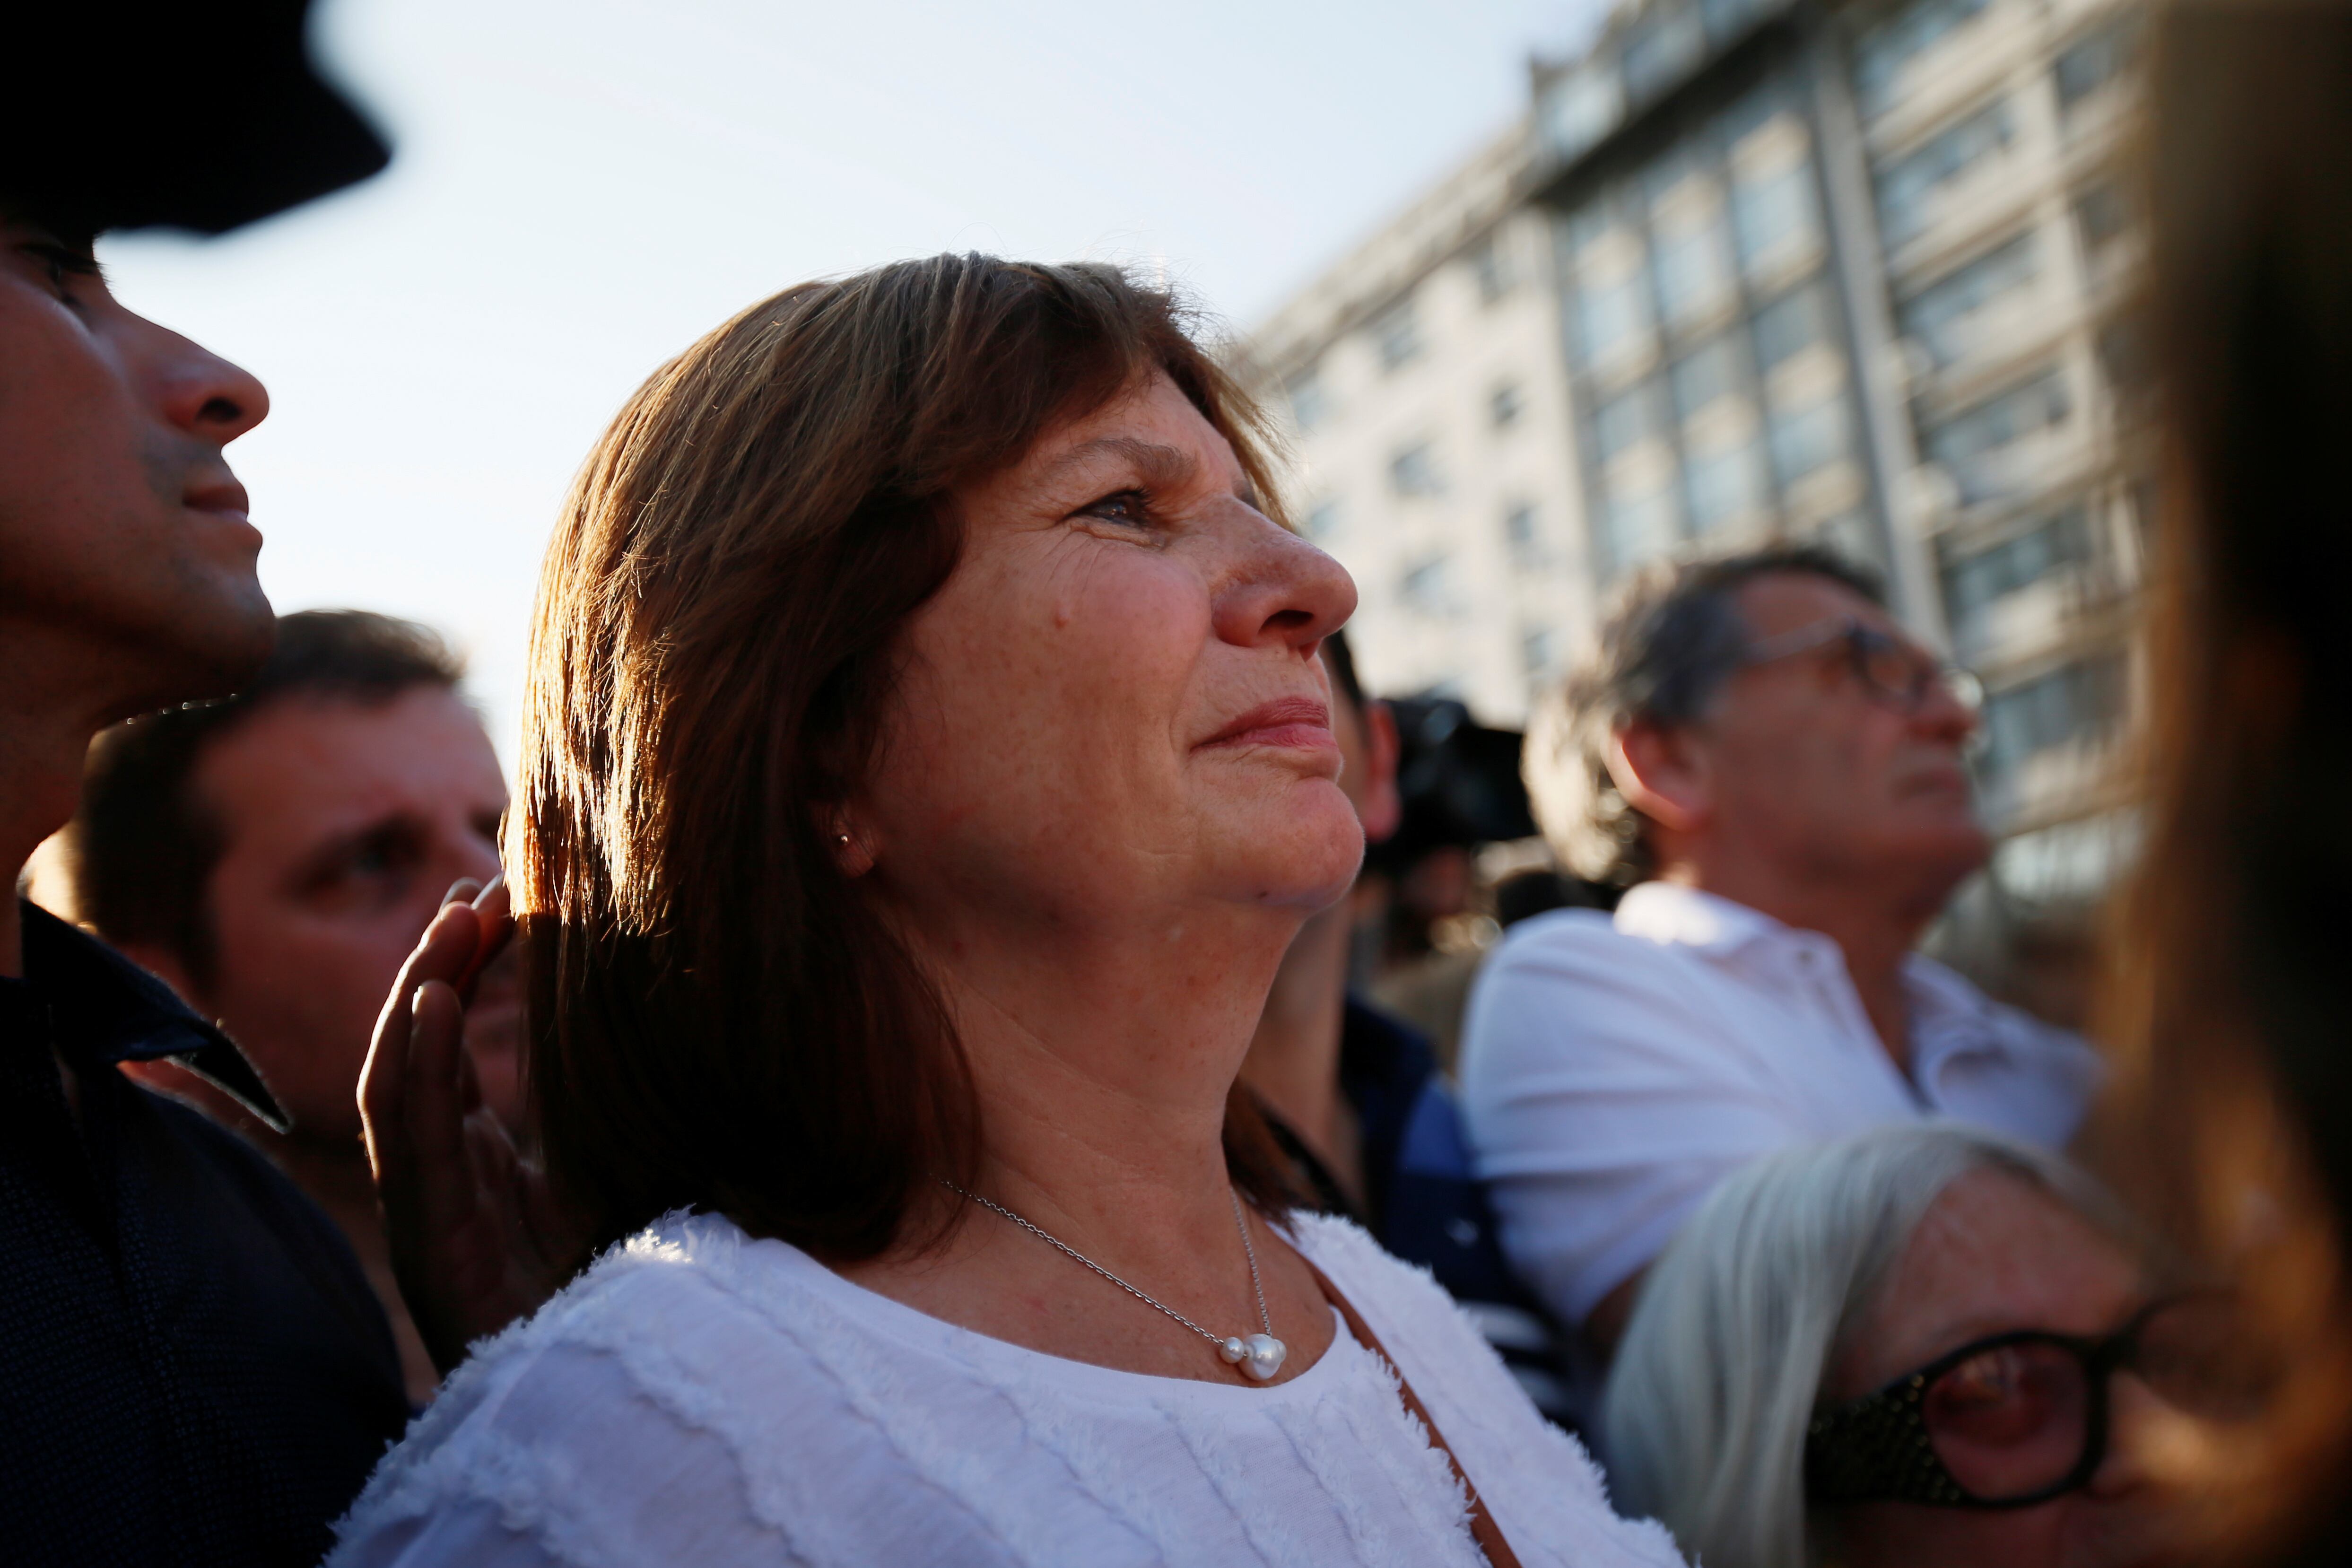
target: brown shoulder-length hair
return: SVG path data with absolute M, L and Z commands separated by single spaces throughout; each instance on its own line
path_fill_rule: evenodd
M 676 1207 L 704 1207 L 837 1262 L 867 1258 L 902 1241 L 918 1189 L 939 1177 L 970 1186 L 982 1136 L 972 1082 L 940 997 L 921 966 L 838 867 L 827 837 L 826 806 L 851 796 L 875 760 L 902 626 L 948 579 L 960 556 L 956 491 L 1017 462 L 1043 434 L 1164 373 L 1228 441 L 1261 496 L 1274 496 L 1259 412 L 1192 340 L 1185 308 L 1108 265 L 1039 266 L 970 255 L 935 257 L 792 289 L 740 314 L 656 373 L 630 400 L 590 456 L 567 501 L 542 569 L 530 658 L 518 803 L 507 847 L 529 980 L 529 1084 L 551 1175 L 607 1242 Z M 1253 1199 L 1281 1201 L 1263 1127 L 1238 1095 L 1228 1100 L 1228 1162 Z
M 2352 1517 L 2342 1482 L 2352 1456 L 2352 1290 L 2344 1251 L 2352 1205 L 2352 973 L 2341 932 L 2352 861 L 2352 493 L 2343 458 L 2352 436 L 2352 4 L 2191 0 L 2159 11 L 2144 160 L 2153 266 L 2148 320 L 2158 376 L 2160 507 L 2152 608 L 2152 753 L 2143 861 L 2128 898 L 2104 1026 L 2118 1066 L 2094 1145 L 2124 1188 L 2193 1254 L 2242 1284 L 2254 1318 L 2246 1341 L 2279 1353 L 2285 1371 L 2262 1419 L 2202 1455 L 2220 1532 L 2200 1560 L 2341 1559 Z

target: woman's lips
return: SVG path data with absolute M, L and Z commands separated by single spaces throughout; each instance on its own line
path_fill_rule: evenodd
M 1227 746 L 1314 750 L 1337 749 L 1327 703 L 1312 698 L 1296 697 L 1273 700 L 1248 710 L 1201 743 L 1202 748 Z

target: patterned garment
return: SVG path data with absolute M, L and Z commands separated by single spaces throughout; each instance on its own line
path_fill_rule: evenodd
M 1331 1344 L 1297 1378 L 1266 1386 L 1143 1375 L 1053 1356 L 976 1333 L 857 1287 L 783 1242 L 751 1238 L 722 1216 L 672 1215 L 605 1256 L 533 1318 L 479 1347 L 379 1471 L 344 1524 L 331 1568 L 635 1568 L 693 1563 L 698 1568 L 903 1568 L 1284 1564 L 1312 1568 L 1478 1568 L 1465 1496 L 1445 1459 L 1402 1404 L 1393 1374 L 1336 1321 Z M 1295 1243 L 1347 1296 L 1395 1357 L 1527 1568 L 1680 1568 L 1664 1529 L 1617 1519 L 1575 1441 L 1543 1421 L 1444 1293 L 1345 1221 L 1302 1213 L 1288 1221 Z
M 190 1109 L 131 1084 L 114 1063 L 174 1057 L 277 1121 L 275 1105 L 235 1047 L 120 954 L 29 905 L 20 905 L 26 978 L 0 981 L 0 1559 L 22 1565 L 310 1564 L 327 1549 L 330 1527 L 409 1415 L 389 1327 L 342 1236 L 265 1157 Z M 58 1060 L 70 1063 L 79 1089 L 79 1119 L 67 1101 Z

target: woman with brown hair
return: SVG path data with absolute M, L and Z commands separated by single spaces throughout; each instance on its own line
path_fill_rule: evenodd
M 530 1321 L 480 1347 L 356 1505 L 341 1563 L 1671 1563 L 1662 1533 L 1615 1521 L 1582 1454 L 1546 1425 L 1444 1295 L 1344 1223 L 1291 1215 L 1234 1080 L 1274 973 L 1299 924 L 1349 887 L 1362 845 L 1339 773 L 1318 647 L 1354 607 L 1345 573 L 1276 521 L 1254 411 L 1187 336 L 1176 305 L 1106 268 L 1029 266 L 946 257 L 790 290 L 723 326 L 649 380 L 591 457 L 551 546 L 543 579 L 510 869 L 532 989 L 530 1077 L 551 1177 L 610 1250 Z
M 2211 1561 L 2341 1561 L 2348 1547 L 2344 1481 L 2352 1464 L 2352 1286 L 2344 1248 L 2352 1216 L 2352 986 L 2340 923 L 2352 875 L 2352 484 L 2344 456 L 2352 440 L 2352 8 L 2340 0 L 2277 4 L 2200 0 L 2164 10 L 2156 31 L 2147 162 L 2162 489 L 2152 668 L 2154 761 L 2148 832 L 2108 1024 L 2121 1070 L 2104 1129 L 2105 1151 L 2128 1190 L 2199 1258 L 2242 1282 L 2251 1319 L 2242 1343 L 2274 1356 L 2283 1373 L 2246 1426 L 2176 1444 L 2174 1458 L 2214 1506 L 2202 1554 Z

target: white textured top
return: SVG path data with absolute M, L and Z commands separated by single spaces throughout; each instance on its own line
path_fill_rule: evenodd
M 724 1217 L 671 1216 L 606 1256 L 535 1316 L 479 1347 L 378 1469 L 340 1531 L 333 1565 L 661 1565 L 1352 1564 L 1477 1568 L 1464 1497 L 1445 1461 L 1402 1404 L 1393 1376 L 1340 1326 L 1330 1350 L 1301 1376 L 1269 1388 L 1151 1377 L 1057 1358 L 958 1328 L 850 1283 L 787 1244 L 751 1238 Z M 1592 1466 L 1573 1441 L 1541 1420 L 1495 1355 L 1437 1286 L 1345 1222 L 1301 1215 L 1292 1221 L 1297 1245 L 1349 1298 L 1396 1357 L 1528 1568 L 1681 1568 L 1663 1529 L 1614 1517 Z M 1073 1268 L 1073 1289 L 1100 1285 Z
M 1908 1075 L 1888 1055 L 1864 1010 L 1837 943 L 1732 901 L 1685 887 L 1650 881 L 1628 891 L 1612 918 L 1591 910 L 1557 911 L 1517 925 L 1482 970 L 1466 1013 L 1462 1063 L 1464 1110 L 1479 1174 L 1489 1180 L 1506 1253 L 1556 1312 L 1578 1322 L 1612 1289 L 1651 1262 L 1720 1178 L 1768 1152 L 1906 1120 L 1948 1116 L 2054 1149 L 2073 1136 L 2100 1077 L 2098 1058 L 2080 1038 L 1993 1002 L 1953 972 L 1916 954 L 1905 966 L 1911 1033 Z

